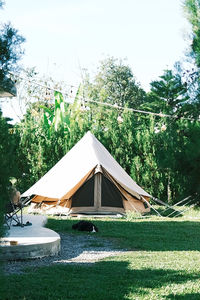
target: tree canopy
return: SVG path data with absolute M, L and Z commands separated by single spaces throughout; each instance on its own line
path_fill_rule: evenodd
M 18 62 L 21 57 L 23 53 L 22 44 L 23 44 L 25 40 L 23 36 L 19 34 L 18 30 L 14 28 L 10 23 L 7 24 L 2 24 L 0 28 L 0 90 L 3 90 L 5 87 L 6 82 L 5 79 L 8 74 L 8 72 L 12 71 L 17 70 L 18 66 Z M 3 1 L 0 1 L 0 8 L 2 8 L 4 3 Z
M 187 14 L 187 17 L 192 26 L 192 39 L 191 50 L 191 54 L 194 58 L 198 67 L 200 67 L 200 24 L 199 20 L 200 12 L 200 1 L 198 0 L 185 0 L 184 5 L 185 10 Z
M 93 82 L 84 81 L 85 95 L 94 100 L 102 102 L 106 102 L 112 104 L 116 104 L 123 107 L 126 106 L 130 107 L 137 108 L 143 103 L 145 96 L 145 92 L 136 81 L 136 80 L 129 66 L 128 66 L 121 60 L 114 59 L 113 57 L 109 57 L 102 61 L 101 61 L 96 75 Z

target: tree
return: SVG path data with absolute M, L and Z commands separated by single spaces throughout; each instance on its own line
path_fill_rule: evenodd
M 14 71 L 18 69 L 18 65 L 17 63 L 21 57 L 23 53 L 22 46 L 21 48 L 22 43 L 26 40 L 18 33 L 18 30 L 13 27 L 10 23 L 6 24 L 3 24 L 0 29 L 0 91 L 5 89 L 5 84 L 7 84 L 6 78 L 8 74 L 10 71 Z M 0 1 L 0 8 L 2 8 L 4 3 L 3 1 Z
M 1 139 L 0 148 L 0 166 L 1 164 L 0 173 L 0 224 L 4 223 L 3 222 L 3 215 L 5 208 L 6 201 L 8 200 L 9 196 L 8 192 L 8 188 L 10 184 L 10 180 L 11 176 L 16 176 L 17 169 L 16 164 L 16 158 L 15 154 L 16 148 L 16 143 L 14 135 L 12 126 L 8 124 L 9 119 L 4 118 L 0 109 L 0 141 Z M 1 230 L 1 225 L 0 227 L 0 237 L 2 233 Z
M 180 120 L 178 135 L 178 140 L 177 138 L 176 145 L 175 156 L 177 163 L 177 169 L 179 173 L 183 176 L 185 183 L 181 187 L 183 191 L 187 191 L 187 195 L 192 195 L 196 194 L 200 195 L 200 184 L 199 186 L 200 178 L 199 164 L 200 160 L 200 124 L 197 120 L 192 122 L 190 121 Z
M 150 93 L 148 95 L 148 100 L 145 104 L 145 108 L 151 109 L 158 113 L 161 112 L 165 114 L 172 114 L 170 115 L 176 114 L 176 115 L 180 114 L 183 104 L 186 103 L 189 98 L 187 94 L 187 86 L 184 82 L 183 84 L 181 76 L 178 73 L 174 74 L 172 70 L 165 70 L 163 75 L 159 76 L 160 80 L 154 81 L 150 83 L 151 87 Z
M 187 59 L 190 63 L 191 67 L 184 70 L 183 75 L 184 80 L 188 83 L 188 93 L 192 102 L 193 106 L 188 107 L 190 114 L 194 114 L 195 118 L 199 116 L 200 98 L 200 24 L 199 20 L 200 12 L 200 0 L 184 0 L 184 8 L 186 12 L 187 17 L 192 26 L 191 40 L 192 40 L 190 47 L 190 51 L 187 55 Z
M 15 70 L 17 66 L 16 64 L 17 62 L 21 57 L 23 53 L 23 51 L 21 47 L 21 45 L 25 40 L 22 36 L 18 34 L 18 30 L 13 28 L 11 24 L 9 22 L 8 24 L 4 24 L 0 31 L 0 47 L 1 51 L 0 52 L 0 67 L 2 71 L 3 71 L 6 75 L 8 71 Z
M 192 37 L 191 52 L 192 58 L 193 56 L 195 60 L 198 68 L 200 67 L 200 24 L 199 20 L 200 12 L 200 0 L 185 0 L 184 3 L 184 7 L 187 14 L 187 17 L 192 26 Z
M 112 104 L 116 104 L 123 107 L 127 106 L 130 107 L 138 108 L 143 102 L 145 98 L 145 93 L 136 81 L 131 70 L 129 66 L 126 65 L 120 60 L 115 59 L 112 57 L 101 61 L 99 66 L 98 71 L 93 83 L 88 83 L 88 80 L 84 86 L 86 95 L 93 100 Z

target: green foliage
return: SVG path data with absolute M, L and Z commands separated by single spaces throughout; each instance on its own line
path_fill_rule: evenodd
M 54 107 L 41 106 L 42 109 L 43 107 L 44 113 L 43 115 L 44 119 L 44 125 L 48 131 L 48 134 L 51 135 L 53 131 L 57 132 L 60 127 L 62 127 L 64 131 L 64 133 L 67 133 L 70 129 L 70 119 L 69 114 L 67 110 L 69 106 L 64 101 L 63 95 L 59 92 L 55 91 L 54 94 L 55 100 Z
M 163 118 L 155 117 L 154 124 L 148 126 L 147 129 L 148 133 L 144 134 L 142 138 L 146 147 L 148 143 L 143 137 L 146 137 L 152 145 L 148 152 L 140 151 L 146 154 L 148 158 L 144 165 L 148 166 L 149 162 L 154 167 L 153 169 L 147 168 L 147 176 L 151 175 L 155 184 L 150 189 L 154 195 L 155 194 L 157 185 L 157 190 L 161 199 L 165 199 L 169 202 L 173 201 L 177 201 L 184 197 L 184 195 L 194 194 L 198 189 L 197 184 L 191 185 L 190 183 L 193 177 L 198 177 L 194 170 L 187 168 L 188 174 L 185 170 L 185 165 L 191 156 L 191 153 L 184 151 L 187 147 L 199 157 L 198 151 L 195 150 L 195 145 L 190 136 L 190 131 L 193 126 L 198 127 L 197 123 L 193 124 L 189 121 L 181 119 L 181 116 L 193 116 L 190 112 L 196 110 L 197 103 L 188 102 L 187 85 L 182 83 L 182 79 L 180 75 L 169 70 L 165 70 L 159 81 L 151 82 L 151 90 L 147 97 L 148 101 L 142 106 L 149 110 L 172 115 L 172 118 Z M 141 160 L 142 155 L 140 154 L 136 159 L 138 165 Z M 149 136 L 150 131 L 154 136 Z M 137 171 L 134 169 L 133 174 Z M 153 127 L 153 131 L 149 130 Z
M 142 217 L 140 213 L 135 211 L 128 211 L 127 210 L 126 215 L 125 217 L 127 221 L 133 221 L 139 218 L 143 218 Z
M 195 59 L 198 68 L 199 66 L 200 68 L 200 25 L 199 21 L 200 11 L 200 1 L 198 0 L 185 0 L 184 3 L 184 7 L 187 14 L 188 19 L 192 26 L 192 41 L 191 50 L 192 50 L 191 54 Z
M 66 141 L 67 137 L 64 132 L 62 127 L 56 130 L 51 129 L 51 135 L 49 135 L 49 130 L 44 123 L 43 112 L 40 104 L 34 104 L 27 113 L 24 119 L 21 123 L 16 126 L 16 132 L 19 136 L 19 146 L 17 150 L 18 158 L 18 168 L 20 172 L 18 184 L 22 192 L 43 176 L 66 152 Z
M 5 77 L 9 71 L 13 71 L 14 70 L 18 67 L 17 63 L 23 53 L 21 46 L 21 45 L 25 40 L 18 32 L 14 27 L 12 27 L 10 23 L 6 24 L 1 25 L 0 32 L 0 90 L 4 88 L 4 87 L 1 82 L 4 82 Z M 5 2 L 1 0 L 0 3 L 0 10 L 3 6 Z
M 182 104 L 186 102 L 189 98 L 187 94 L 187 85 L 182 83 L 182 79 L 179 73 L 174 74 L 171 70 L 165 70 L 163 75 L 159 76 L 160 80 L 155 81 L 151 82 L 151 90 L 148 96 L 147 103 L 144 104 L 144 107 L 154 111 L 158 113 L 161 112 L 165 114 L 174 114 L 179 115 L 182 107 Z
M 179 137 L 178 144 L 182 151 L 177 151 L 179 149 L 176 149 L 176 154 L 177 159 L 179 162 L 178 171 L 182 173 L 187 179 L 188 191 L 190 195 L 194 191 L 199 194 L 200 192 L 200 172 L 198 167 L 200 162 L 200 126 L 199 122 L 188 122 L 187 124 L 183 125 L 179 132 Z M 184 184 L 182 188 L 186 187 L 185 186 Z
M 90 98 L 97 101 L 109 103 L 118 105 L 123 107 L 125 106 L 137 108 L 144 102 L 145 97 L 145 93 L 136 81 L 131 70 L 129 66 L 125 65 L 121 60 L 117 60 L 111 57 L 101 61 L 98 72 L 93 83 L 88 83 L 86 80 L 85 89 L 85 94 Z
M 131 174 L 135 181 L 139 183 L 140 181 L 140 185 L 146 188 L 149 193 L 153 195 L 159 191 L 159 197 L 162 193 L 162 185 L 159 189 L 159 185 L 163 183 L 160 180 L 160 174 L 159 169 L 157 165 L 155 154 L 156 148 L 156 135 L 154 131 L 155 122 L 153 117 L 147 118 L 142 116 L 141 119 L 139 118 L 138 126 L 135 131 L 135 141 L 134 145 L 135 145 L 136 152 L 133 158 L 132 166 L 131 170 Z M 152 181 L 154 184 L 152 185 Z
M 12 126 L 8 124 L 8 119 L 4 118 L 2 115 L 1 109 L 0 112 L 0 142 L 1 140 L 0 147 L 0 201 L 0 236 L 2 236 L 2 226 L 4 219 L 4 215 L 6 203 L 8 201 L 9 197 L 8 193 L 8 189 L 10 185 L 10 177 L 12 176 L 16 176 L 17 171 L 16 168 L 16 157 L 15 153 L 16 149 L 16 143 L 15 138 L 13 132 Z
M 3 82 L 5 77 L 9 71 L 14 71 L 17 67 L 17 62 L 21 57 L 23 53 L 21 46 L 21 45 L 25 40 L 22 36 L 18 34 L 18 30 L 14 29 L 11 25 L 12 24 L 4 24 L 0 30 L 0 90 L 4 88 L 2 85 Z

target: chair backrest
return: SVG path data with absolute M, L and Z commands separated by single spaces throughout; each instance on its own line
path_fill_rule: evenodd
M 19 191 L 16 190 L 13 194 L 13 195 L 11 200 L 14 205 L 19 206 L 19 204 L 21 201 L 20 200 L 20 196 L 21 196 Z
M 17 225 L 23 226 L 22 211 L 23 206 L 20 199 L 20 194 L 18 191 L 17 193 L 13 193 L 12 197 L 10 197 L 10 199 L 6 205 L 5 212 L 5 223 L 8 225 L 9 229 L 14 221 Z M 20 211 L 20 217 L 16 214 Z

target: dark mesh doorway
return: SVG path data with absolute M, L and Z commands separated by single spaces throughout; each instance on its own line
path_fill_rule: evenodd
M 124 208 L 123 207 L 123 203 L 121 194 L 117 188 L 109 179 L 102 175 L 102 179 L 101 196 L 101 206 L 114 207 Z
M 76 192 L 73 196 L 72 199 L 72 207 L 87 207 L 94 206 L 94 175 L 93 177 L 84 183 Z

